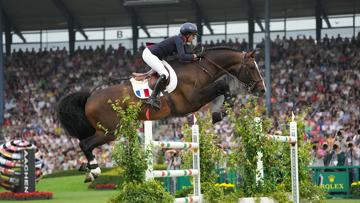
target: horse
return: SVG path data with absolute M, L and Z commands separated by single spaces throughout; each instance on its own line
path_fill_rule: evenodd
M 228 83 L 218 78 L 228 73 L 246 87 L 249 92 L 253 94 L 263 94 L 266 89 L 265 84 L 254 57 L 254 51 L 247 52 L 243 52 L 227 47 L 216 47 L 205 50 L 201 59 L 193 62 L 182 62 L 178 60 L 171 61 L 170 63 L 176 73 L 178 81 L 176 88 L 172 93 L 164 93 L 160 98 L 161 107 L 160 110 L 156 110 L 143 103 L 138 117 L 139 120 L 159 120 L 171 117 L 180 117 L 198 111 L 201 107 L 210 102 L 220 95 L 224 95 L 228 89 Z M 133 92 L 131 82 L 127 82 L 92 91 L 80 91 L 69 94 L 60 99 L 57 108 L 57 116 L 62 126 L 69 135 L 80 140 L 79 146 L 88 160 L 86 177 L 85 182 L 93 181 L 101 172 L 96 160 L 92 152 L 94 148 L 115 140 L 115 135 L 111 134 L 105 134 L 104 128 L 110 131 L 114 131 L 119 122 L 113 109 L 108 103 L 109 99 L 113 101 L 119 100 L 123 101 L 126 96 L 129 100 L 121 105 L 124 110 L 130 102 L 139 101 Z M 96 124 L 101 123 L 101 128 Z

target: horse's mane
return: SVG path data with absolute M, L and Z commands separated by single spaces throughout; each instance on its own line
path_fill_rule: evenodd
M 205 52 L 210 51 L 222 50 L 226 50 L 238 52 L 243 52 L 240 50 L 235 48 L 224 46 L 217 46 L 213 47 L 207 48 L 206 47 Z M 167 60 L 170 63 L 176 63 L 181 64 L 188 63 L 190 62 L 179 61 L 179 58 L 176 56 L 170 56 L 172 57 L 168 57 Z
M 214 47 L 206 48 L 205 52 L 206 51 L 217 50 L 228 50 L 238 52 L 243 52 L 240 50 L 235 48 L 224 46 L 216 46 Z

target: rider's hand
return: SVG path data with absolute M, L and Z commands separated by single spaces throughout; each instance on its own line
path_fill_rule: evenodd
M 203 52 L 196 54 L 197 58 L 200 58 L 198 59 L 203 58 L 204 58 L 204 52 Z
M 195 52 L 196 57 L 199 58 L 203 58 L 205 53 L 205 50 L 203 46 L 201 47 L 200 48 L 200 49 Z

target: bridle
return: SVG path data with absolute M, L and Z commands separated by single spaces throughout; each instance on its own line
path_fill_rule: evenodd
M 239 72 L 235 75 L 231 73 L 218 64 L 212 60 L 205 56 L 203 58 L 217 68 L 224 72 L 230 76 L 234 78 L 245 87 L 248 92 L 252 92 L 257 84 L 260 82 L 262 82 L 262 78 L 258 80 L 254 80 L 251 78 L 249 83 L 246 83 L 238 79 L 242 71 L 237 71 Z M 247 68 L 245 63 L 246 57 L 246 55 L 243 51 L 243 58 L 240 69 L 245 68 L 246 73 L 249 75 L 251 75 L 249 72 L 248 68 Z M 207 74 L 209 74 L 207 70 L 205 70 L 202 68 Z M 210 76 L 212 77 L 211 74 Z

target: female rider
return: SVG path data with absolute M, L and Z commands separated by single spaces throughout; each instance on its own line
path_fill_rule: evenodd
M 157 100 L 157 95 L 166 88 L 166 83 L 169 76 L 168 72 L 161 61 L 167 57 L 172 55 L 177 54 L 181 60 L 186 61 L 192 61 L 197 59 L 199 57 L 195 54 L 190 54 L 185 52 L 184 45 L 193 41 L 198 32 L 196 24 L 186 22 L 180 28 L 180 34 L 166 39 L 159 43 L 155 44 L 151 47 L 145 48 L 142 54 L 142 57 L 146 64 L 150 66 L 153 70 L 157 72 L 160 76 L 156 82 L 153 91 L 151 95 L 145 103 L 150 105 L 154 108 L 158 110 L 160 109 L 160 103 L 158 99 Z

